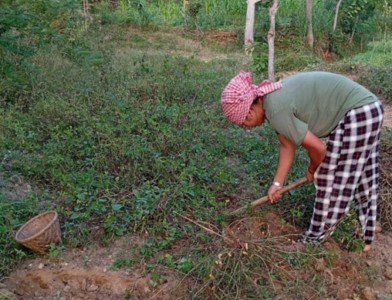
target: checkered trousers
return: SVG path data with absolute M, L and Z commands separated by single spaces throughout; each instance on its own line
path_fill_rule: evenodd
M 356 211 L 362 228 L 361 236 L 368 245 L 373 241 L 375 233 L 379 176 L 379 147 L 380 135 L 383 119 L 383 108 L 381 102 L 377 102 L 349 111 L 327 138 L 327 148 L 326 155 L 315 174 L 316 199 L 310 226 L 304 234 L 304 242 L 319 241 L 330 237 L 340 220 L 349 210 L 352 200 L 354 200 Z

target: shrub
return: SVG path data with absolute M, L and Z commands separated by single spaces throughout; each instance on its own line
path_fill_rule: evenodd
M 365 67 L 364 71 L 358 81 L 366 86 L 370 89 L 377 94 L 382 96 L 388 101 L 392 104 L 392 88 L 390 83 L 392 79 L 392 65 L 380 66 L 372 65 L 374 66 L 369 66 Z

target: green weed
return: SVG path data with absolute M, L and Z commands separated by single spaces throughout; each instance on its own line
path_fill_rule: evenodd
M 50 257 L 54 258 L 59 257 L 62 253 L 64 249 L 64 246 L 62 245 L 56 245 L 55 243 L 51 243 L 49 246 L 49 249 L 48 249 Z
M 20 261 L 30 256 L 29 252 L 15 241 L 15 235 L 18 229 L 26 222 L 37 213 L 37 199 L 32 196 L 27 198 L 23 201 L 17 200 L 10 200 L 4 195 L 2 190 L 0 197 L 0 212 L 1 210 L 0 219 L 0 245 L 1 243 L 0 252 L 0 274 L 6 273 L 11 270 L 13 260 Z
M 123 298 L 126 300 L 128 300 L 132 298 L 132 290 L 126 290 L 123 295 Z
M 115 270 L 123 268 L 132 268 L 136 263 L 137 262 L 131 259 L 116 259 L 113 263 L 111 269 Z
M 362 251 L 364 247 L 364 241 L 358 237 L 355 236 L 356 229 L 361 227 L 355 213 L 348 213 L 341 222 L 340 222 L 332 236 L 345 248 L 350 251 L 357 252 Z
M 0 300 L 11 300 L 12 298 L 11 297 L 13 296 L 7 295 L 4 293 L 4 295 L 2 291 L 0 294 Z

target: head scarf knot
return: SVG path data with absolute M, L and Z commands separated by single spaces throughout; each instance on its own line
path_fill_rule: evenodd
M 265 79 L 259 86 L 252 84 L 252 77 L 250 72 L 241 71 L 241 72 L 231 79 L 229 83 L 222 92 L 221 99 L 222 108 L 227 118 L 238 125 L 242 125 L 245 120 L 248 113 L 253 102 L 257 97 L 266 95 L 282 87 L 281 81 L 275 83 Z

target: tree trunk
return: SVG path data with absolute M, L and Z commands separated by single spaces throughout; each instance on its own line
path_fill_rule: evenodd
M 84 22 L 85 30 L 89 29 L 88 28 L 88 24 L 90 17 L 90 8 L 89 1 L 87 0 L 83 0 L 83 6 Z
M 307 27 L 307 42 L 310 48 L 314 49 L 314 38 L 312 22 L 312 16 L 313 0 L 306 0 L 306 9 Z
M 254 29 L 255 9 L 255 4 L 262 0 L 247 0 L 247 6 L 246 23 L 244 39 L 244 43 L 245 49 L 246 51 L 252 47 L 254 40 Z
M 254 27 L 255 7 L 255 1 L 253 0 L 247 0 L 247 6 L 246 21 L 245 34 L 244 39 L 245 49 L 249 48 L 249 46 L 253 44 L 254 40 Z
M 188 10 L 189 6 L 189 0 L 183 0 L 183 12 L 185 15 Z
M 339 0 L 337 3 L 335 13 L 333 28 L 333 33 L 336 29 L 337 25 L 338 17 L 340 6 L 342 2 L 342 0 Z
M 351 47 L 353 42 L 355 33 L 359 18 L 359 17 L 357 14 L 356 20 L 354 24 L 351 36 L 349 42 L 350 47 Z
M 269 50 L 268 59 L 268 79 L 272 81 L 276 80 L 275 79 L 274 68 L 274 48 L 275 28 L 275 16 L 278 9 L 278 0 L 273 0 L 273 3 L 269 10 L 270 20 L 270 28 L 268 34 L 268 46 Z

